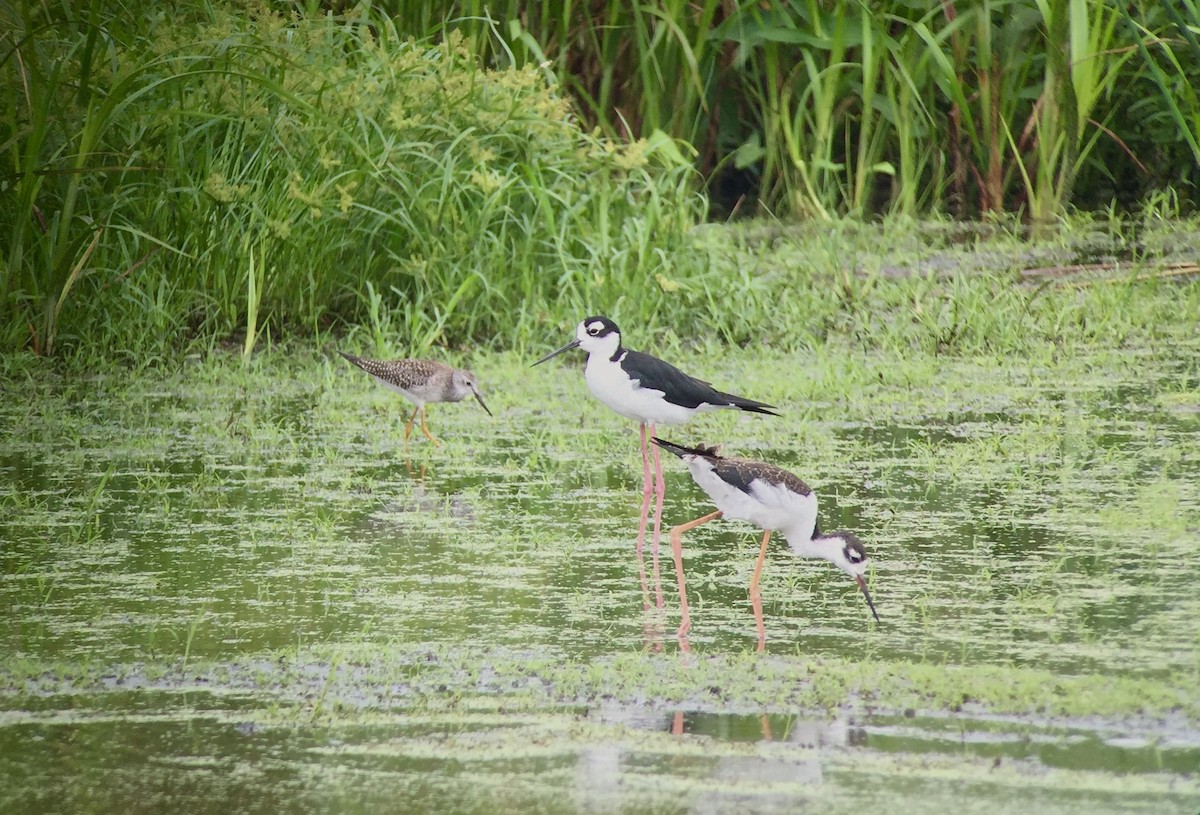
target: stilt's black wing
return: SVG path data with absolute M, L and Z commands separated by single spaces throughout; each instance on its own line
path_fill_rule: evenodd
M 626 350 L 616 359 L 623 370 L 643 388 L 661 391 L 668 402 L 687 408 L 696 408 L 704 404 L 736 408 L 750 412 L 777 415 L 771 405 L 715 390 L 709 383 L 686 374 L 668 363 L 653 356 L 639 352 Z
M 652 441 L 678 456 L 693 455 L 701 456 L 711 462 L 714 472 L 722 481 L 747 494 L 751 494 L 751 486 L 756 480 L 770 484 L 782 484 L 790 491 L 800 495 L 809 495 L 813 491 L 803 480 L 785 469 L 763 462 L 737 458 L 726 458 L 719 455 L 716 448 L 698 445 L 693 449 L 654 437 Z
M 757 481 L 774 485 L 781 484 L 791 492 L 801 495 L 811 495 L 811 488 L 801 479 L 788 471 L 773 465 L 762 462 L 732 458 L 712 458 L 716 475 L 727 483 L 747 494 L 751 494 L 751 485 Z

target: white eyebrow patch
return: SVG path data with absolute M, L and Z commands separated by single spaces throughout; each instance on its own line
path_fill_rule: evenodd
M 589 332 L 596 332 L 600 331 L 603 327 L 603 322 L 595 321 L 588 325 L 587 328 Z

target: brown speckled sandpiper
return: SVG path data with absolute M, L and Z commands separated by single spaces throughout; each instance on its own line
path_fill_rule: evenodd
M 448 402 L 458 402 L 472 394 L 488 415 L 492 415 L 483 400 L 475 377 L 470 371 L 455 368 L 437 361 L 417 359 L 402 359 L 385 361 L 363 358 L 339 351 L 339 354 L 390 389 L 398 392 L 416 406 L 406 425 L 404 437 L 406 444 L 412 432 L 415 419 L 420 415 L 420 428 L 426 437 L 436 445 L 440 446 L 439 440 L 432 435 L 426 425 L 425 412 L 425 403 Z

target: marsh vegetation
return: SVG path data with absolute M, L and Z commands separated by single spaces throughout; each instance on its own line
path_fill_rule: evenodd
M 763 578 L 768 653 L 758 657 L 746 589 L 759 535 L 734 523 L 696 530 L 686 552 L 693 594 L 692 655 L 680 655 L 671 635 L 678 609 L 643 614 L 632 548 L 640 467 L 633 428 L 590 401 L 576 371 L 529 371 L 530 354 L 482 352 L 471 355 L 495 417 L 469 405 L 434 406 L 443 448 L 403 440 L 404 405 L 327 349 L 296 347 L 243 361 L 235 350 L 147 370 L 57 374 L 10 357 L 2 422 L 15 430 L 0 457 L 5 661 L 2 668 L 4 800 L 22 809 L 110 805 L 126 799 L 251 811 L 282 795 L 300 806 L 375 806 L 401 791 L 428 811 L 480 811 L 499 798 L 530 810 L 611 805 L 642 811 L 702 811 L 706 800 L 781 812 L 807 801 L 830 812 L 889 801 L 948 802 L 962 779 L 978 784 L 981 807 L 1191 812 L 1200 752 L 1200 608 L 1190 586 L 1198 552 L 1200 433 L 1195 283 L 1136 276 L 1019 284 L 1006 272 L 940 276 L 872 275 L 868 297 L 896 305 L 856 318 L 852 300 L 832 312 L 826 338 L 801 350 L 669 343 L 671 357 L 719 382 L 738 382 L 785 410 L 769 423 L 713 414 L 691 423 L 685 434 L 794 468 L 815 483 L 826 524 L 859 529 L 876 556 L 870 584 L 884 622 L 874 625 L 853 585 L 774 546 Z M 669 469 L 668 524 L 705 512 L 704 499 L 681 468 Z M 942 261 L 1026 264 L 1025 250 L 1000 240 L 938 253 Z M 995 316 L 1006 294 L 1029 303 L 1007 333 Z M 905 271 L 932 260 L 893 253 L 873 262 Z M 935 291 L 956 322 L 921 321 Z M 807 244 L 774 236 L 777 259 Z M 152 743 L 158 771 L 137 771 Z M 80 772 L 56 772 L 64 757 Z
M 845 811 L 1196 812 L 1200 799 L 1200 547 L 1200 227 L 1194 219 L 1196 7 L 1080 2 L 889 5 L 735 3 L 481 8 L 471 3 L 288 7 L 176 3 L 172 8 L 0 2 L 5 60 L 0 298 L 0 810 L 563 812 Z M 615 318 L 630 344 L 783 409 L 778 420 L 707 415 L 673 434 L 795 469 L 819 492 L 822 526 L 854 528 L 872 550 L 876 625 L 851 582 L 774 546 L 763 579 L 768 650 L 759 655 L 746 590 L 759 535 L 737 523 L 707 525 L 687 537 L 692 653 L 674 644 L 678 608 L 643 612 L 633 551 L 641 471 L 635 430 L 589 399 L 573 365 L 528 369 L 587 313 Z M 493 416 L 468 403 L 430 408 L 443 448 L 403 439 L 408 406 L 340 359 L 338 349 L 378 357 L 431 356 L 475 371 Z M 668 526 L 709 510 L 682 468 L 668 463 Z M 807 218 L 704 224 L 708 214 L 756 212 Z M 753 188 L 726 196 L 731 175 Z
M 1104 0 L 1006 0 L 982 4 L 811 3 L 513 4 L 454 3 L 229 5 L 183 1 L 166 8 L 0 2 L 3 56 L 0 195 L 0 348 L 151 363 L 233 342 L 249 354 L 259 343 L 367 326 L 377 352 L 390 342 L 415 354 L 436 347 L 519 348 L 577 314 L 602 310 L 658 331 L 692 320 L 732 341 L 745 341 L 744 326 L 775 331 L 793 345 L 806 339 L 813 322 L 776 320 L 755 304 L 764 284 L 753 272 L 694 246 L 692 227 L 723 212 L 807 218 L 835 236 L 844 217 L 979 218 L 1016 237 L 1032 228 L 1051 243 L 1078 229 L 1082 210 L 1127 233 L 1142 222 L 1196 211 L 1200 67 L 1196 3 L 1115 5 Z M 841 260 L 833 236 L 823 252 Z

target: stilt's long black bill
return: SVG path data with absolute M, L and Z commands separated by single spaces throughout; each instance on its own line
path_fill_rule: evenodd
M 657 437 L 651 437 L 651 440 L 658 446 L 680 457 L 690 452 L 693 452 L 681 446 Z
M 855 578 L 866 599 L 869 607 L 877 623 L 881 621 L 876 611 L 865 580 L 861 575 L 856 575 Z
M 557 350 L 543 357 L 530 366 L 533 367 L 545 362 L 552 358 L 577 347 L 580 345 L 580 341 L 576 338 Z
M 474 396 L 481 406 L 489 416 L 493 416 L 490 410 L 486 405 L 483 400 L 481 394 L 476 390 L 472 390 Z

